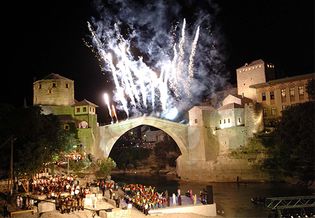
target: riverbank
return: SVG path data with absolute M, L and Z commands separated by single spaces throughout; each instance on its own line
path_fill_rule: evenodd
M 176 169 L 161 169 L 157 170 L 153 169 L 143 168 L 141 169 L 136 169 L 118 170 L 112 170 L 111 175 L 126 175 L 133 176 L 131 175 L 149 176 L 156 176 L 156 175 L 160 176 L 164 176 L 170 178 L 168 179 L 180 180 L 176 173 Z

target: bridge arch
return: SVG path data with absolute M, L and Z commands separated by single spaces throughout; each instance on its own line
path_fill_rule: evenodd
M 119 123 L 103 126 L 100 127 L 100 141 L 99 145 L 101 150 L 105 153 L 101 156 L 108 157 L 114 145 L 118 139 L 128 131 L 139 126 L 144 125 L 151 126 L 159 129 L 163 131 L 171 137 L 176 143 L 179 148 L 182 156 L 183 155 L 187 154 L 188 139 L 187 132 L 187 125 L 169 121 L 153 117 L 148 117 L 144 116 L 142 117 L 136 118 L 123 121 Z

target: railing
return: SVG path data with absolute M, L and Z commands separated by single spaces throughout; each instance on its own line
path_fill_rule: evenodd
M 315 211 L 315 196 L 294 196 L 290 197 L 282 197 L 266 198 L 265 202 L 265 206 L 270 209 L 277 212 L 278 217 L 282 217 L 282 211 L 284 210 L 297 209 L 302 209 L 311 208 Z

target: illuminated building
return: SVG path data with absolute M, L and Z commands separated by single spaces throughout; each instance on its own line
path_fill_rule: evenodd
M 277 120 L 281 116 L 281 112 L 289 106 L 310 101 L 308 94 L 306 90 L 307 85 L 309 80 L 315 79 L 315 73 L 311 73 L 313 74 L 308 74 L 290 77 L 274 80 L 268 82 L 251 85 L 250 88 L 256 89 L 256 94 L 257 102 L 261 104 L 263 108 L 263 113 L 264 121 L 266 126 L 272 126 L 273 121 Z
M 97 119 L 96 109 L 97 105 L 85 99 L 81 101 L 75 100 L 74 95 L 74 81 L 60 75 L 52 73 L 40 80 L 35 81 L 33 84 L 33 104 L 42 107 L 42 114 L 52 114 L 57 115 L 60 121 L 62 122 L 64 129 L 69 129 L 72 124 L 77 128 L 78 132 L 78 136 L 82 145 L 86 147 L 87 151 L 91 151 L 94 149 L 96 141 L 95 138 L 98 134 L 97 127 L 98 126 Z

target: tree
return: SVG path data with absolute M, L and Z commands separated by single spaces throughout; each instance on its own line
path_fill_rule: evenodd
M 105 178 L 111 174 L 112 169 L 116 167 L 116 164 L 114 160 L 113 160 L 109 157 L 110 158 L 106 158 L 99 160 L 98 161 L 98 168 L 99 168 L 97 172 L 96 171 L 96 176 L 100 178 Z
M 313 182 L 315 178 L 315 121 L 314 116 L 315 106 L 315 102 L 308 102 L 289 107 L 288 109 L 283 111 L 282 118 L 274 133 L 275 141 L 274 145 L 269 147 L 269 158 L 266 159 L 265 166 L 267 169 L 272 170 L 279 175 L 282 175 L 296 178 L 305 183 Z
M 0 108 L 1 113 L 0 118 L 0 139 L 4 139 L 10 137 L 14 137 L 14 167 L 16 174 L 30 175 L 44 168 L 44 164 L 53 161 L 53 158 L 58 154 L 69 149 L 69 143 L 72 143 L 78 140 L 75 132 L 64 130 L 57 116 L 51 114 L 49 115 L 45 115 L 41 113 L 41 108 L 37 106 L 34 106 L 26 108 L 19 108 L 9 107 L 5 105 L 1 105 Z M 10 145 L 6 144 L 3 148 L 3 152 L 1 152 L 1 159 L 5 162 L 9 162 L 8 150 L 10 149 Z

